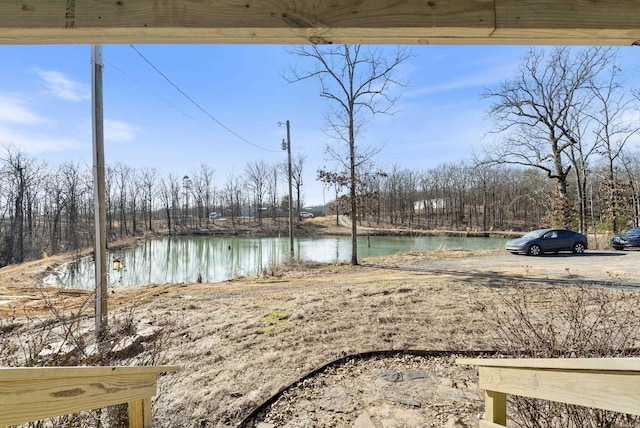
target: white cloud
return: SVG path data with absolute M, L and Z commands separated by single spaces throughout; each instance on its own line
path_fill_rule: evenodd
M 13 96 L 0 94 L 0 123 L 6 122 L 24 124 L 36 124 L 44 121 L 37 114 L 31 111 L 25 106 L 25 102 L 20 98 Z
M 0 126 L 0 144 L 6 145 L 10 144 L 27 153 L 34 154 L 52 152 L 58 152 L 70 149 L 75 149 L 83 147 L 87 143 L 67 138 L 53 137 L 46 135 L 31 134 L 23 131 Z
M 403 97 L 411 98 L 420 96 L 446 93 L 452 91 L 471 88 L 473 89 L 486 87 L 499 82 L 498 73 L 493 73 L 489 72 L 481 75 L 472 75 L 453 80 L 436 85 L 426 86 L 412 90 L 409 90 L 403 93 Z
M 114 142 L 128 142 L 133 140 L 138 130 L 137 128 L 125 122 L 116 120 L 108 119 L 104 119 L 104 131 L 105 139 Z
M 433 60 L 435 70 L 421 71 L 429 73 L 433 82 L 438 84 L 424 83 L 409 88 L 401 95 L 408 98 L 429 95 L 444 94 L 448 92 L 468 89 L 473 91 L 473 96 L 478 96 L 481 88 L 490 87 L 512 77 L 519 64 L 521 52 L 512 52 L 508 51 L 503 54 L 493 51 L 487 55 L 474 56 L 464 60 L 451 56 L 443 56 Z M 438 73 L 442 69 L 446 69 L 448 73 Z
M 47 71 L 43 70 L 36 70 L 36 72 L 43 80 L 48 92 L 57 98 L 76 102 L 86 100 L 91 98 L 91 93 L 90 88 L 88 85 L 76 82 L 60 72 L 52 70 Z

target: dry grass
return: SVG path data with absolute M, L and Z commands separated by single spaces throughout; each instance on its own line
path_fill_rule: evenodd
M 137 323 L 161 327 L 165 332 L 163 360 L 156 362 L 181 365 L 180 373 L 163 376 L 155 406 L 155 427 L 236 425 L 256 406 L 281 389 L 320 366 L 345 355 L 374 350 L 471 350 L 500 348 L 488 319 L 492 318 L 495 309 L 514 296 L 526 295 L 528 307 L 543 319 L 551 310 L 562 309 L 557 296 L 566 287 L 555 284 L 571 284 L 571 277 L 563 263 L 570 263 L 584 276 L 589 271 L 597 278 L 607 278 L 611 273 L 592 267 L 594 258 L 528 258 L 496 253 L 451 252 L 435 254 L 407 253 L 392 257 L 368 260 L 355 267 L 345 264 L 293 264 L 284 269 L 275 268 L 258 278 L 244 278 L 217 284 L 174 284 L 112 290 L 109 303 L 112 316 L 127 319 L 133 301 Z M 607 269 L 614 272 L 617 259 L 621 270 L 634 265 L 636 258 L 628 262 L 618 257 L 609 257 Z M 22 321 L 16 318 L 17 327 L 0 331 L 4 337 L 24 333 Z M 67 310 L 72 310 L 74 299 L 68 301 L 56 293 L 52 304 L 68 303 Z M 619 296 L 637 299 L 638 291 L 621 289 Z M 38 300 L 31 299 L 28 307 L 32 315 L 38 311 Z M 526 279 L 527 286 L 521 290 L 511 284 Z M 586 270 L 575 266 L 578 260 L 583 261 Z

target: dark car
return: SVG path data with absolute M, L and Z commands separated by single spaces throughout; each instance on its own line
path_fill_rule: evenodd
M 610 240 L 610 244 L 614 249 L 618 250 L 622 250 L 628 247 L 640 247 L 640 227 L 636 227 L 628 230 L 624 233 L 612 236 Z
M 519 238 L 511 240 L 506 243 L 505 249 L 514 254 L 518 253 L 536 256 L 546 252 L 570 251 L 577 254 L 583 254 L 587 248 L 587 238 L 582 234 L 574 231 L 563 229 L 538 229 L 530 232 Z

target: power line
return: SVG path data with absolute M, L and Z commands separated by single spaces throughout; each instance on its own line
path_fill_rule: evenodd
M 114 69 L 121 73 L 121 74 L 137 84 L 144 89 L 162 101 L 190 119 L 206 128 L 210 126 L 209 125 L 185 111 L 180 108 L 148 87 L 138 80 L 114 64 L 108 61 L 103 59 L 104 62 Z M 220 136 L 229 142 L 238 143 L 230 138 L 225 136 Z
M 170 79 L 149 60 L 133 45 L 129 44 L 130 47 L 150 66 L 161 76 L 189 101 L 206 115 L 220 126 L 233 135 L 250 145 L 267 152 L 278 153 L 278 150 L 271 150 L 254 143 L 243 137 L 226 125 L 212 115 Z
M 114 69 L 118 71 L 122 74 L 136 83 L 149 92 L 173 108 L 187 117 L 199 123 L 204 126 L 206 125 L 203 122 L 176 106 L 166 99 L 159 95 L 139 81 L 112 63 L 106 60 L 103 61 Z

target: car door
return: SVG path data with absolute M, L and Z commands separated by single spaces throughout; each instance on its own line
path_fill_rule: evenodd
M 558 250 L 572 250 L 572 246 L 573 242 L 572 238 L 573 234 L 569 231 L 565 230 L 559 230 L 558 233 L 558 237 L 556 243 Z
M 547 232 L 542 236 L 541 243 L 542 250 L 546 252 L 549 251 L 557 251 L 558 234 L 558 230 L 552 230 Z

